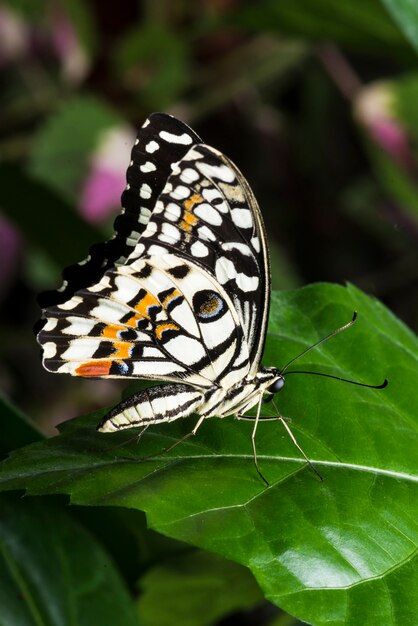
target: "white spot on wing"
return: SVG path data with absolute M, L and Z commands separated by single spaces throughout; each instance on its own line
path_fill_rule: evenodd
M 204 257 L 208 255 L 209 251 L 206 245 L 199 241 L 195 241 L 192 245 L 190 249 L 193 256 L 198 257 Z
M 194 182 L 199 179 L 199 175 L 197 171 L 194 169 L 190 168 L 186 168 L 180 175 L 180 179 L 187 184 L 188 183 L 190 183 Z
M 137 362 L 133 362 L 133 375 L 140 376 L 149 376 L 153 377 L 167 375 L 171 374 L 175 372 L 183 372 L 186 370 L 179 365 L 173 363 L 169 361 L 160 361 L 157 363 L 154 361 L 139 361 Z
M 232 261 L 224 257 L 222 257 L 216 260 L 215 273 L 218 280 L 221 284 L 225 284 L 228 280 L 233 279 L 241 290 L 245 292 L 255 291 L 258 287 L 259 283 L 259 278 L 256 276 L 247 276 L 246 274 L 237 272 L 235 267 Z
M 260 242 L 258 237 L 253 237 L 251 240 L 251 244 L 257 253 L 261 252 L 260 251 Z
M 134 251 L 133 252 L 129 257 L 130 261 L 134 259 L 136 259 L 142 255 L 145 249 L 145 247 L 143 243 L 137 243 L 137 244 Z
M 68 286 L 68 281 L 64 279 L 61 285 L 57 290 L 59 292 L 64 292 L 67 286 Z M 83 262 L 78 263 L 78 265 L 86 264 L 84 263 L 86 262 L 85 260 L 83 264 Z
M 195 339 L 181 335 L 174 338 L 165 343 L 164 346 L 165 350 L 169 352 L 173 357 L 186 365 L 192 365 L 197 362 L 206 355 L 205 351 L 201 343 Z
M 147 226 L 142 236 L 145 237 L 149 237 L 153 236 L 156 232 L 157 230 L 157 226 L 156 222 L 150 221 Z
M 162 232 L 158 238 L 165 243 L 174 244 L 180 239 L 180 233 L 178 229 L 173 225 L 169 223 L 162 223 Z
M 212 231 L 205 225 L 202 226 L 197 229 L 200 238 L 207 241 L 216 241 L 216 237 Z
M 151 245 L 148 251 L 149 254 L 151 255 L 155 255 L 159 256 L 165 254 L 167 254 L 167 249 L 161 246 L 159 246 L 154 244 L 152 245 Z
M 151 197 L 152 191 L 151 187 L 148 184 L 144 183 L 141 185 L 140 192 L 140 197 L 144 199 L 148 199 Z
M 160 131 L 159 136 L 164 140 L 170 143 L 174 143 L 184 145 L 190 145 L 193 141 L 192 137 L 186 133 L 180 135 L 176 135 L 172 133 L 165 131 Z
M 69 310 L 73 309 L 82 302 L 82 298 L 79 296 L 74 296 L 69 300 L 65 302 L 58 305 L 56 306 L 60 309 L 65 310 Z
M 241 243 L 233 242 L 229 242 L 231 243 L 226 243 L 222 244 L 222 248 L 226 251 L 237 250 L 243 254 L 244 255 L 249 256 L 252 254 L 250 249 L 248 245 Z
M 151 172 L 156 170 L 156 168 L 155 164 L 149 161 L 148 161 L 144 164 L 140 166 L 140 170 L 144 173 Z
M 159 149 L 159 145 L 156 141 L 152 140 L 147 144 L 145 148 L 148 153 L 153 153 L 157 150 Z
M 187 301 L 183 301 L 181 304 L 172 309 L 170 313 L 170 317 L 181 326 L 187 329 L 188 332 L 196 337 L 200 337 L 199 330 L 196 319 Z
M 79 336 L 87 335 L 97 323 L 96 320 L 91 320 L 87 318 L 75 316 L 69 316 L 66 321 L 70 324 L 62 330 L 62 333 L 66 335 Z
M 235 174 L 230 168 L 223 164 L 218 166 L 213 165 L 203 162 L 198 162 L 197 166 L 200 172 L 210 179 L 214 178 L 227 183 L 231 183 L 235 181 Z
M 235 208 L 231 210 L 231 216 L 234 223 L 237 227 L 242 228 L 249 228 L 253 226 L 253 222 L 251 212 L 249 209 L 243 208 Z
M 91 259 L 91 255 L 88 255 L 84 260 L 79 262 L 78 265 L 84 265 L 90 261 Z
M 125 303 L 130 301 L 137 296 L 139 289 L 138 283 L 134 280 L 128 276 L 121 274 L 115 276 L 115 286 L 116 288 L 112 294 L 112 298 L 121 302 Z
M 43 345 L 43 358 L 45 359 L 49 359 L 55 356 L 57 349 L 56 344 L 52 342 L 48 342 Z
M 171 195 L 175 198 L 180 200 L 188 198 L 190 195 L 190 189 L 187 187 L 183 185 L 178 185 L 171 193 Z
M 100 281 L 100 282 L 93 285 L 89 287 L 89 291 L 95 293 L 99 292 L 105 289 L 110 286 L 110 280 L 108 276 L 104 275 Z
M 126 305 L 113 300 L 109 300 L 99 299 L 98 304 L 90 313 L 90 317 L 94 317 L 102 322 L 109 323 L 120 323 L 120 318 L 131 310 Z
M 226 213 L 229 211 L 229 207 L 225 200 L 216 188 L 211 187 L 203 190 L 202 194 L 205 200 L 207 200 L 211 205 L 213 202 L 213 206 L 222 213 Z M 214 200 L 218 200 L 215 205 Z M 221 202 L 218 201 L 221 200 Z
M 210 224 L 218 226 L 222 224 L 222 218 L 218 211 L 208 204 L 207 203 L 203 203 L 199 205 L 194 209 L 195 215 L 202 219 Z
M 177 204 L 173 203 L 169 203 L 166 208 L 165 212 L 165 216 L 167 220 L 173 221 L 177 221 L 180 217 L 181 213 L 181 209 L 180 208 Z
M 58 322 L 58 319 L 56 318 L 48 318 L 48 319 L 42 330 L 46 332 L 52 331 L 56 326 Z
M 151 215 L 151 211 L 147 208 L 145 207 L 141 207 L 140 209 L 140 213 L 138 218 L 138 222 L 142 224 L 147 224 L 149 221 Z
M 217 320 L 212 320 L 209 324 L 203 323 L 199 324 L 205 344 L 211 349 L 221 344 L 228 339 L 230 335 L 234 332 L 235 324 L 231 313 L 228 311 L 227 313 Z

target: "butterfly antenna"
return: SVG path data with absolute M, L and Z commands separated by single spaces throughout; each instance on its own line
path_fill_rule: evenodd
M 273 403 L 274 407 L 278 414 L 278 417 L 285 428 L 295 446 L 300 452 L 303 456 L 307 463 L 309 467 L 317 476 L 320 479 L 321 483 L 324 479 L 309 459 L 306 454 L 298 443 L 293 433 L 287 423 L 285 417 L 281 416 L 275 403 L 273 398 Z
M 288 371 L 286 375 L 295 374 L 308 374 L 320 376 L 334 379 L 340 381 L 359 386 L 374 389 L 382 389 L 388 386 L 388 382 L 386 378 L 384 382 L 378 385 L 374 385 L 363 383 L 349 379 L 348 379 L 334 375 L 319 372 L 309 371 L 303 371 L 299 370 L 297 371 Z
M 327 341 L 333 337 L 344 331 L 350 327 L 356 322 L 357 318 L 357 311 L 354 311 L 353 318 L 349 322 L 338 328 L 333 331 L 310 346 L 304 350 L 299 354 L 290 360 L 279 372 L 283 375 L 290 365 L 310 351 L 317 347 L 321 344 Z

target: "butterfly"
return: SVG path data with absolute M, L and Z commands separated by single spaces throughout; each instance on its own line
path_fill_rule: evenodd
M 280 390 L 284 384 L 284 369 L 261 366 L 270 304 L 270 264 L 265 230 L 259 207 L 247 181 L 231 160 L 214 148 L 206 144 L 186 124 L 167 114 L 154 113 L 144 122 L 134 145 L 127 173 L 127 185 L 122 195 L 122 212 L 115 220 L 115 235 L 109 241 L 93 245 L 86 260 L 63 271 L 64 282 L 59 290 L 43 293 L 38 299 L 44 311 L 37 339 L 43 350 L 43 365 L 48 371 L 86 378 L 148 379 L 165 383 L 141 391 L 124 400 L 106 415 L 97 427 L 101 433 L 168 422 L 194 414 L 199 417 L 191 436 L 207 418 L 233 416 L 240 418 L 252 407 L 257 407 L 252 438 L 255 465 L 259 473 L 254 439 L 263 400 Z

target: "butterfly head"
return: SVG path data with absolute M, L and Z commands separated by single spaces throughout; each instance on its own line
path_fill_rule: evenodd
M 283 375 L 279 374 L 278 375 L 278 376 L 274 382 L 268 387 L 268 392 L 272 394 L 273 394 L 277 393 L 283 389 L 285 383 L 285 379 Z
M 280 370 L 275 367 L 262 367 L 258 373 L 257 377 L 261 388 L 266 395 L 266 401 L 271 400 L 274 394 L 278 393 L 284 387 L 285 381 L 284 375 L 282 374 Z

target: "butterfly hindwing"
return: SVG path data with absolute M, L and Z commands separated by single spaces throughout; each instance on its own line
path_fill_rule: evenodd
M 47 323 L 37 337 L 44 350 L 44 366 L 51 371 L 86 377 L 103 377 L 156 378 L 170 381 L 181 380 L 200 387 L 209 387 L 227 376 L 238 381 L 243 368 L 233 367 L 233 363 L 241 353 L 241 365 L 248 363 L 248 355 L 235 309 L 226 292 L 200 267 L 167 254 L 160 257 L 149 257 L 107 272 L 98 284 L 76 294 L 67 302 L 48 309 Z

